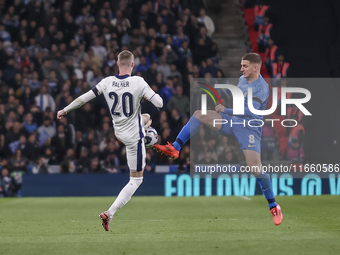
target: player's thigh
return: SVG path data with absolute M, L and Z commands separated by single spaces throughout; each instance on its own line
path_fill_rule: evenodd
M 223 119 L 220 113 L 217 112 L 213 110 L 207 110 L 207 113 L 203 115 L 202 112 L 203 111 L 198 110 L 196 111 L 195 111 L 193 115 L 198 119 L 199 119 L 201 123 L 216 131 L 219 131 L 221 128 L 223 123 Z
M 145 167 L 146 161 L 146 152 L 144 143 L 144 139 L 140 139 L 139 141 L 132 143 L 126 143 L 126 151 L 127 163 L 130 170 L 130 173 L 137 173 L 133 175 L 136 177 L 141 174 L 136 174 L 143 171 Z
M 259 156 L 261 153 L 261 131 L 256 129 L 245 127 L 241 125 L 233 125 L 232 129 L 235 136 L 240 145 L 240 149 L 243 151 L 245 149 L 256 152 Z M 247 164 L 247 165 L 252 164 L 250 165 L 256 164 L 255 158 L 251 156 L 256 154 L 251 153 L 250 155 L 252 160 L 248 161 L 246 156 Z

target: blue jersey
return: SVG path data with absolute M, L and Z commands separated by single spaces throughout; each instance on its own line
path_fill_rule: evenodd
M 257 101 L 262 104 L 258 110 L 265 110 L 268 101 L 269 95 L 269 87 L 268 83 L 264 80 L 262 76 L 260 74 L 259 79 L 258 79 L 250 83 L 247 82 L 246 77 L 245 79 L 243 75 L 239 78 L 238 87 L 238 88 L 242 90 L 244 97 L 244 107 L 248 109 L 248 88 L 250 87 L 252 88 L 252 92 L 253 102 Z M 249 119 L 263 119 L 263 115 L 255 115 L 254 113 L 254 117 L 249 117 L 237 116 L 239 117 Z

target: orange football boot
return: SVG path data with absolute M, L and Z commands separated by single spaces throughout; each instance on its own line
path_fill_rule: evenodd
M 109 212 L 107 211 L 103 212 L 98 216 L 100 217 L 102 221 L 102 225 L 105 230 L 108 231 L 109 231 L 110 227 L 110 223 L 112 220 L 113 219 L 109 217 Z
M 283 217 L 283 216 L 280 205 L 278 203 L 277 206 L 271 209 L 270 211 L 273 217 L 274 224 L 276 225 L 280 225 L 282 223 Z
M 171 143 L 167 142 L 167 145 L 157 145 L 157 144 L 153 146 L 157 151 L 162 153 L 170 157 L 175 159 L 179 157 L 179 151 L 176 150 Z

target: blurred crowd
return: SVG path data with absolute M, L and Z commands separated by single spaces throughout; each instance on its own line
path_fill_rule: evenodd
M 256 0 L 254 7 L 255 20 L 254 21 L 255 30 L 258 31 L 258 39 L 257 41 L 259 53 L 264 55 L 264 64 L 271 79 L 271 85 L 278 88 L 278 113 L 281 109 L 281 88 L 292 86 L 299 86 L 299 84 L 289 84 L 289 64 L 285 59 L 283 52 L 275 43 L 270 34 L 273 25 L 270 21 L 270 8 L 266 0 Z M 286 119 L 294 120 L 287 124 L 296 126 L 292 128 L 277 127 L 276 132 L 276 137 L 275 139 L 274 129 L 267 125 L 264 127 L 262 140 L 263 144 L 263 153 L 262 157 L 271 161 L 275 147 L 276 140 L 277 138 L 281 151 L 282 159 L 287 159 L 293 162 L 302 163 L 304 159 L 304 153 L 303 144 L 305 133 L 303 122 L 303 113 L 294 105 L 287 107 Z M 292 94 L 288 93 L 286 98 L 292 98 Z
M 142 111 L 150 113 L 154 121 L 154 125 L 160 134 L 160 143 L 171 140 L 188 120 L 189 112 L 190 78 L 207 77 L 223 77 L 223 72 L 214 66 L 218 61 L 218 53 L 217 46 L 211 38 L 215 29 L 213 20 L 206 13 L 204 0 L 113 0 L 109 1 L 97 0 L 16 0 L 10 1 L 0 0 L 0 165 L 1 171 L 0 184 L 0 193 L 16 192 L 15 183 L 20 186 L 21 173 L 48 173 L 53 172 L 70 173 L 74 172 L 79 173 L 115 172 L 126 171 L 125 147 L 114 137 L 111 119 L 104 98 L 94 100 L 75 111 L 71 112 L 62 120 L 56 120 L 56 112 L 63 108 L 78 96 L 92 88 L 104 77 L 117 74 L 118 70 L 116 63 L 118 52 L 127 49 L 134 53 L 135 60 L 134 75 L 142 76 L 164 100 L 164 107 L 159 111 L 146 102 L 142 101 Z M 159 157 L 152 150 L 148 150 L 146 171 L 150 172 L 154 171 L 154 164 L 169 164 L 168 159 Z M 189 154 L 189 148 L 182 151 Z

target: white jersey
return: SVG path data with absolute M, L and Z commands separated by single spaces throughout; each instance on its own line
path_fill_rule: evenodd
M 143 97 L 150 101 L 156 94 L 145 81 L 142 77 L 136 76 L 123 75 L 121 76 L 118 75 L 114 76 L 110 76 L 101 80 L 93 90 L 94 93 L 103 94 L 111 113 L 114 128 L 116 137 L 124 143 L 138 141 L 145 136 L 141 114 L 141 109 L 140 102 Z

